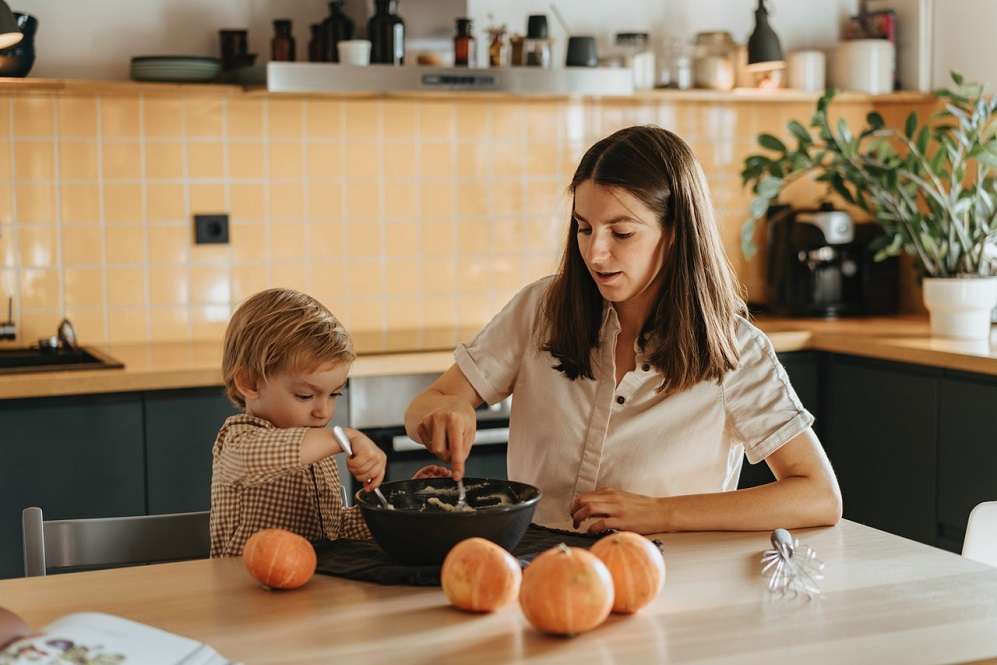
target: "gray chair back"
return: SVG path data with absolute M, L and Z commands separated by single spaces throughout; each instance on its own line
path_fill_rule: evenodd
M 29 507 L 22 511 L 23 548 L 25 576 L 43 576 L 49 570 L 74 567 L 111 567 L 132 564 L 164 562 L 208 557 L 210 549 L 209 515 L 207 511 L 146 516 L 44 521 L 41 508 Z

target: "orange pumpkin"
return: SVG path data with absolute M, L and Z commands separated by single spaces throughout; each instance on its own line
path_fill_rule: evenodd
M 518 561 L 504 549 L 495 543 L 479 537 L 474 537 L 462 541 L 451 549 L 444 561 L 441 572 L 442 588 L 450 603 L 461 609 L 474 612 L 492 612 L 504 606 L 516 598 L 520 589 L 522 574 Z
M 645 537 L 632 532 L 619 532 L 602 538 L 591 548 L 591 552 L 603 562 L 611 573 L 614 585 L 615 597 L 612 610 L 616 613 L 629 614 L 636 612 L 656 598 L 664 584 L 666 571 L 664 559 L 658 547 Z
M 243 551 L 244 564 L 251 575 L 267 588 L 276 589 L 292 589 L 300 587 L 310 580 L 316 570 L 317 560 L 313 546 L 303 537 L 283 529 L 265 529 L 256 533 L 248 539 Z
M 614 593 L 612 578 L 609 571 L 600 559 L 588 551 L 580 548 L 570 548 L 562 544 L 541 554 L 529 565 L 524 573 L 519 601 L 525 616 L 534 627 L 543 632 L 564 635 L 578 634 L 599 626 L 608 616 L 613 605 Z

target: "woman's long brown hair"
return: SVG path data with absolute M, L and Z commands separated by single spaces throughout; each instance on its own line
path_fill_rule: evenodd
M 639 337 L 650 361 L 663 374 L 660 389 L 671 395 L 704 380 L 720 380 L 740 359 L 735 341 L 736 317 L 747 310 L 719 236 L 705 177 L 689 146 L 676 134 L 654 126 L 635 126 L 618 131 L 594 144 L 581 159 L 570 186 L 571 195 L 585 181 L 626 190 L 654 212 L 671 242 L 665 242 L 662 287 Z M 592 351 L 598 346 L 604 301 L 582 258 L 578 243 L 578 226 L 573 214 L 561 265 L 544 298 L 539 332 L 541 349 L 549 352 L 559 363 L 554 367 L 570 379 L 593 378 Z

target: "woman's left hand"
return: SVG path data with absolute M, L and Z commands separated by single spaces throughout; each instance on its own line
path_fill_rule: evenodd
M 666 531 L 663 501 L 659 498 L 636 494 L 610 488 L 602 488 L 575 497 L 571 510 L 575 529 L 586 519 L 594 519 L 588 528 L 588 533 L 598 533 L 612 529 L 648 534 Z

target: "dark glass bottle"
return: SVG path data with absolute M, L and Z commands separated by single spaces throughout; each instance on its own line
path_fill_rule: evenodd
M 399 65 L 404 64 L 405 36 L 405 24 L 392 7 L 392 0 L 375 0 L 375 12 L 368 22 L 368 39 L 372 42 L 370 63 L 375 64 L 392 64 Z
M 324 62 L 326 50 L 324 46 L 324 36 L 323 25 L 320 23 L 310 25 L 311 35 L 308 45 L 308 58 L 310 62 Z
M 456 21 L 457 32 L 454 38 L 454 65 L 458 67 L 476 67 L 476 44 L 472 32 L 472 21 L 467 18 L 458 18 Z
M 339 62 L 338 43 L 345 40 L 353 40 L 355 28 L 353 20 L 343 12 L 343 6 L 344 0 L 334 0 L 329 3 L 330 15 L 323 21 L 325 60 L 329 62 Z
M 288 19 L 278 19 L 273 22 L 275 33 L 271 43 L 271 60 L 277 62 L 294 62 L 296 58 L 296 52 L 295 41 L 292 34 L 292 22 Z

